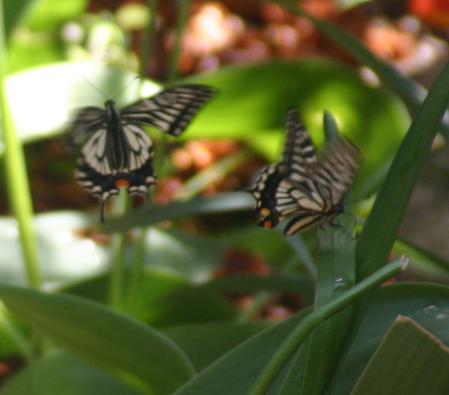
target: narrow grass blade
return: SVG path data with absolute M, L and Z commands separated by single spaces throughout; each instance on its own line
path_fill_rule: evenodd
M 42 281 L 38 260 L 37 245 L 34 231 L 33 218 L 33 211 L 31 197 L 26 169 L 24 154 L 17 135 L 9 107 L 8 98 L 6 87 L 6 76 L 8 69 L 8 54 L 5 33 L 5 21 L 3 11 L 4 0 L 0 0 L 0 104 L 1 124 L 5 148 L 5 169 L 9 201 L 17 221 L 20 235 L 20 241 L 26 272 L 28 283 L 31 287 L 40 288 Z
M 169 204 L 165 206 L 154 206 L 148 209 L 141 209 L 130 212 L 124 217 L 115 217 L 106 220 L 105 224 L 101 226 L 101 230 L 109 233 L 126 230 L 134 227 L 147 226 L 165 220 L 172 220 L 188 216 L 241 211 L 249 210 L 253 208 L 255 204 L 253 199 L 249 193 L 239 192 L 232 192 L 230 193 L 223 193 L 217 194 L 210 198 L 198 197 L 185 202 L 177 202 Z
M 378 195 L 373 208 L 366 222 L 357 244 L 358 277 L 359 281 L 382 266 L 386 261 L 397 235 L 401 221 L 407 207 L 420 171 L 430 150 L 433 139 L 439 128 L 441 119 L 449 104 L 449 63 L 440 74 L 414 119 L 395 157 L 382 187 Z

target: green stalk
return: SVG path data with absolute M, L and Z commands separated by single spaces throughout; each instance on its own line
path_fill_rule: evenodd
M 3 0 L 0 0 L 0 103 L 1 123 L 5 147 L 5 169 L 9 199 L 11 207 L 16 219 L 20 237 L 20 244 L 24 261 L 27 280 L 30 287 L 36 288 L 40 288 L 42 283 L 42 279 L 38 262 L 38 256 L 36 239 L 34 230 L 32 205 L 24 156 L 22 147 L 17 137 L 17 134 L 8 103 L 6 83 L 6 77 L 8 69 L 7 48 L 5 33 L 3 6 Z
M 144 271 L 145 247 L 146 239 L 148 228 L 145 227 L 140 230 L 140 236 L 134 252 L 134 257 L 131 263 L 130 269 L 129 278 L 127 289 L 127 309 L 130 314 L 137 317 L 137 304 L 142 278 Z
M 333 301 L 325 305 L 306 316 L 296 327 L 283 343 L 267 364 L 248 393 L 248 395 L 261 395 L 265 394 L 274 380 L 285 365 L 314 328 L 327 319 L 352 304 L 366 294 L 396 275 L 405 268 L 408 263 L 408 258 L 401 257 L 401 258 L 385 266 L 362 281 L 348 291 L 335 298 Z
M 109 304 L 114 308 L 118 309 L 118 310 L 123 308 L 124 287 L 125 271 L 125 258 L 126 236 L 125 232 L 113 236 L 112 255 L 112 259 L 109 288 Z M 124 215 L 127 211 L 129 203 L 129 198 L 126 189 L 120 189 L 119 195 L 114 203 L 114 211 L 116 215 Z
M 176 24 L 175 39 L 174 46 L 172 51 L 169 66 L 167 82 L 172 83 L 176 79 L 177 75 L 177 68 L 180 55 L 182 47 L 182 39 L 184 30 L 187 20 L 188 16 L 188 12 L 190 8 L 190 0 L 177 0 L 178 6 L 178 12 Z

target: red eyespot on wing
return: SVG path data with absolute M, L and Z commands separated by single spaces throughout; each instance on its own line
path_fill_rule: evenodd
M 115 181 L 115 184 L 117 188 L 127 188 L 129 185 L 129 181 L 126 179 L 119 179 Z

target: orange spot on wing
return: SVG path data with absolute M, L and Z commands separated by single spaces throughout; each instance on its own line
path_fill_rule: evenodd
M 273 226 L 272 221 L 266 220 L 268 221 L 264 221 L 263 223 L 263 227 L 267 229 L 271 229 Z
M 115 181 L 115 184 L 117 188 L 127 188 L 129 185 L 129 181 L 125 179 L 119 179 Z

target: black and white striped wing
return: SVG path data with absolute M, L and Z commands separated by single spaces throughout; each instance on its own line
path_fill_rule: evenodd
M 131 194 L 146 194 L 150 186 L 156 182 L 151 161 L 152 157 L 152 141 L 143 129 L 134 124 L 122 121 L 120 130 L 123 135 L 119 148 L 113 140 L 113 136 L 109 133 L 106 119 L 96 119 L 94 115 L 101 115 L 101 112 L 95 113 L 88 107 L 80 112 L 74 122 L 72 132 L 72 142 L 82 146 L 75 177 L 82 187 L 101 200 L 100 219 L 104 221 L 104 207 L 107 200 L 110 196 L 117 195 L 120 187 L 126 187 Z M 114 157 L 116 149 L 122 150 L 127 159 L 128 167 L 116 167 Z
M 321 160 L 314 170 L 313 180 L 327 200 L 329 204 L 335 206 L 341 203 L 350 186 L 353 182 L 361 160 L 361 154 L 357 147 L 352 144 L 348 139 L 342 137 L 340 138 L 335 138 L 328 142 L 325 147 L 325 151 Z
M 216 91 L 207 86 L 196 84 L 190 84 L 188 85 L 182 85 L 166 89 L 152 97 L 135 103 L 122 109 L 122 118 L 130 123 L 142 123 L 150 125 L 162 131 L 178 137 L 187 127 L 191 121 L 204 104 L 209 101 Z
M 300 120 L 296 109 L 290 109 L 287 114 L 285 127 L 287 131 L 287 136 L 281 162 L 274 165 L 267 166 L 261 170 L 251 191 L 256 200 L 256 207 L 259 217 L 258 225 L 270 228 L 285 220 L 290 219 L 283 232 L 287 235 L 291 235 L 318 223 L 329 222 L 342 211 L 342 200 L 354 178 L 360 158 L 359 150 L 346 139 L 340 138 L 336 139 L 327 145 L 323 158 L 318 160 L 315 150 L 306 130 Z
M 92 106 L 82 108 L 78 111 L 72 121 L 72 125 L 68 143 L 71 147 L 81 147 L 94 133 L 100 129 L 106 129 L 106 125 L 107 119 L 105 110 L 101 108 Z
M 129 172 L 139 168 L 145 164 L 152 156 L 152 142 L 147 133 L 137 125 L 126 123 L 122 123 L 122 129 L 124 136 L 124 142 L 128 160 L 128 167 L 124 168 L 115 168 L 112 156 L 116 147 L 113 146 L 113 137 L 107 133 L 107 128 L 100 128 L 92 135 L 84 145 L 82 149 L 83 158 L 87 164 L 99 173 L 105 175 Z
M 310 217 L 310 211 L 321 211 L 323 203 L 311 179 L 311 167 L 315 167 L 317 162 L 316 152 L 306 130 L 300 120 L 296 109 L 290 109 L 287 114 L 285 125 L 287 134 L 281 163 L 264 167 L 259 173 L 253 186 L 250 190 L 256 200 L 256 207 L 259 217 L 258 225 L 271 228 L 293 215 L 303 215 Z M 304 221 L 304 227 L 308 227 L 308 223 L 314 219 L 308 218 Z

